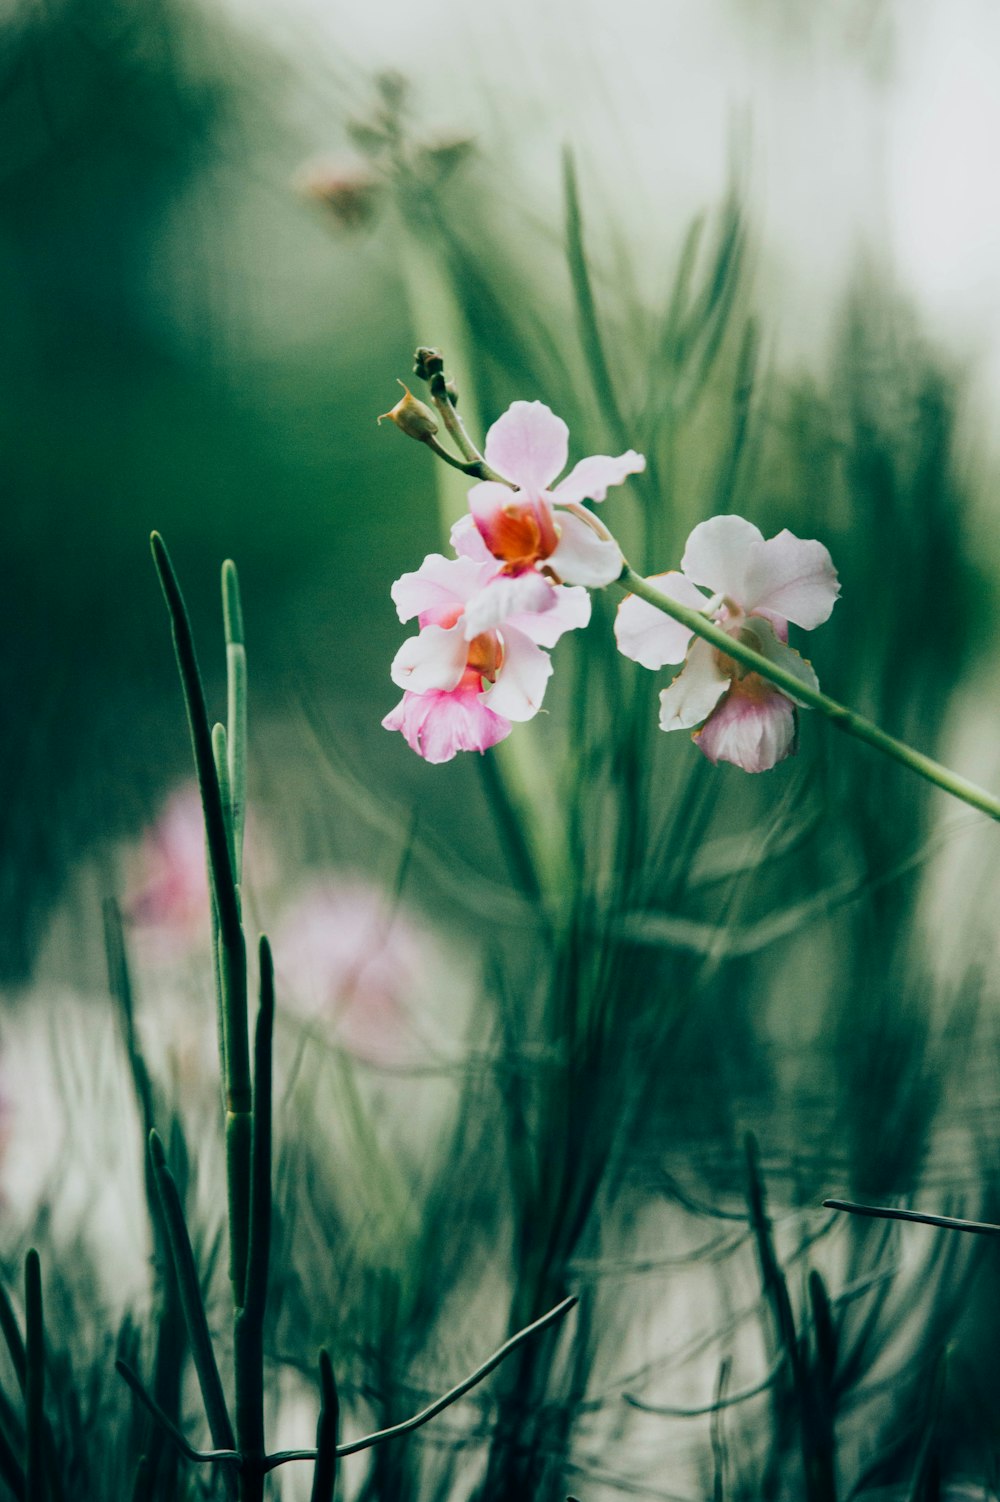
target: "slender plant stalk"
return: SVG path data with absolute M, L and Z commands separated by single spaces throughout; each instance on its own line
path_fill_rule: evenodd
M 959 800 L 1000 821 L 1000 798 L 887 733 L 872 722 L 810 686 L 727 633 L 698 611 L 667 598 L 649 581 L 634 571 L 626 561 L 617 583 L 627 593 L 631 593 L 686 627 L 710 643 L 727 656 L 772 682 L 795 701 L 820 711 L 838 728 L 872 746 Z
M 339 1401 L 331 1362 L 327 1350 L 321 1349 L 319 1357 L 321 1404 L 317 1427 L 316 1461 L 313 1476 L 310 1502 L 333 1502 L 336 1486 L 338 1464 L 337 1441 L 339 1422 Z
M 167 549 L 159 533 L 152 533 L 151 546 L 169 612 L 188 719 L 205 820 L 213 904 L 218 923 L 217 970 L 225 1076 L 227 1180 L 229 1212 L 230 1275 L 236 1308 L 242 1307 L 248 1251 L 252 1138 L 252 1102 L 247 1011 L 246 952 L 229 836 L 199 667 L 186 607 Z
M 241 598 L 236 567 L 232 560 L 225 560 L 222 570 L 222 587 L 227 666 L 227 733 L 229 788 L 232 821 L 235 881 L 239 883 L 242 879 L 243 843 L 246 807 L 247 732 L 247 667 Z
M 512 1352 L 526 1340 L 563 1318 L 578 1302 L 577 1296 L 568 1296 L 538 1319 L 511 1337 L 478 1368 L 461 1382 L 409 1419 L 356 1440 L 337 1446 L 336 1454 L 340 1457 L 350 1455 L 409 1433 L 425 1424 L 455 1402 L 485 1378 Z M 279 1452 L 268 1457 L 267 1466 L 268 1471 L 291 1461 L 316 1459 L 319 1451 L 312 1449 Z
M 194 1257 L 177 1188 L 167 1163 L 162 1142 L 154 1130 L 149 1137 L 149 1152 L 161 1201 L 164 1223 L 178 1284 L 180 1299 L 194 1363 L 200 1385 L 210 1430 L 216 1448 L 230 1451 L 237 1448 L 213 1348 Z
M 26 1439 L 25 1494 L 26 1502 L 47 1502 L 48 1492 L 46 1485 L 46 1438 L 44 1408 L 45 1372 L 44 1332 L 40 1264 L 37 1251 L 32 1249 L 27 1252 L 25 1264 L 26 1358 L 25 1402 L 26 1412 Z
M 267 938 L 260 937 L 260 1000 L 255 1035 L 254 1098 L 249 1250 L 244 1305 L 236 1313 L 234 1333 L 237 1443 L 242 1459 L 240 1486 L 244 1502 L 262 1498 L 265 1456 L 263 1339 L 271 1236 L 272 1052 L 275 1001 L 273 963 Z
M 927 1225 L 933 1227 L 983 1235 L 1000 1235 L 1000 1225 L 891 1207 L 879 1207 L 833 1199 L 823 1200 L 823 1207 L 864 1217 L 895 1220 Z
M 220 1449 L 209 1451 L 201 1451 L 192 1446 L 165 1412 L 145 1388 L 138 1376 L 124 1360 L 120 1358 L 115 1361 L 116 1371 L 181 1453 L 194 1463 L 238 1463 L 241 1458 L 235 1449 Z

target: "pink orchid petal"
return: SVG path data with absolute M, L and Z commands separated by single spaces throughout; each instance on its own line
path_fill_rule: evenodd
M 589 592 L 580 587 L 553 586 L 554 604 L 542 614 L 526 615 L 513 614 L 508 618 L 508 628 L 514 628 L 528 637 L 540 647 L 549 648 L 554 646 L 565 631 L 584 627 L 588 624 L 591 613 L 591 602 Z
M 763 544 L 762 534 L 753 524 L 736 515 L 721 515 L 698 524 L 689 536 L 681 566 L 685 575 L 695 583 L 706 587 L 713 593 L 724 593 L 745 609 L 745 587 L 748 562 L 755 544 Z
M 510 407 L 492 426 L 487 434 L 484 453 L 489 466 L 535 497 L 548 488 L 565 467 L 568 455 L 568 427 L 542 402 L 515 401 Z
M 457 555 L 470 558 L 479 563 L 494 562 L 493 557 L 479 531 L 475 519 L 470 513 L 466 513 L 455 522 L 450 532 L 450 542 Z
M 435 625 L 425 626 L 418 635 L 405 640 L 391 664 L 390 676 L 397 686 L 418 694 L 434 690 L 448 691 L 456 687 L 465 672 L 468 656 L 468 645 L 464 638 L 461 624 L 448 629 Z
M 631 449 L 617 457 L 599 455 L 586 458 L 577 463 L 571 471 L 553 490 L 553 500 L 561 505 L 588 499 L 598 503 L 604 501 L 609 487 L 621 484 L 628 475 L 642 472 L 646 466 L 645 457 Z
M 542 703 L 548 679 L 552 672 L 552 664 L 547 654 L 525 635 L 508 625 L 501 632 L 504 650 L 503 660 L 494 684 L 483 697 L 483 702 L 496 713 L 511 721 L 526 721 L 537 713 Z
M 556 587 L 536 571 L 530 570 L 515 576 L 498 574 L 476 595 L 466 605 L 463 621 L 466 641 L 498 626 L 516 614 L 541 615 L 556 605 Z
M 754 674 L 734 684 L 694 738 L 696 743 L 712 763 L 728 762 L 748 772 L 762 772 L 772 768 L 796 749 L 797 724 L 795 708 L 789 699 Z
M 638 597 L 630 595 L 619 605 L 614 628 L 619 650 L 627 657 L 652 670 L 684 660 L 692 634 L 689 629 Z M 650 577 L 647 582 L 666 597 L 698 610 L 707 602 L 701 592 L 682 574 L 672 571 Z
M 771 662 L 796 676 L 804 684 L 815 689 L 819 689 L 819 682 L 811 663 L 783 640 L 771 621 L 754 615 L 746 621 L 740 636 Z
M 559 578 L 567 584 L 598 588 L 606 586 L 619 577 L 623 564 L 622 555 L 616 543 L 600 538 L 587 523 L 572 514 L 562 512 L 558 513 L 559 542 L 545 562 Z
M 786 529 L 776 536 L 753 547 L 748 556 L 745 579 L 745 592 L 740 602 L 747 612 L 763 609 L 806 629 L 814 628 L 829 619 L 840 589 L 838 577 L 828 550 L 819 541 L 799 539 Z
M 405 622 L 416 616 L 447 609 L 457 604 L 462 604 L 482 587 L 488 574 L 483 565 L 470 558 L 449 559 L 439 554 L 431 554 L 426 557 L 418 570 L 406 573 L 393 583 L 390 592 L 401 621 Z
M 411 749 L 430 763 L 439 764 L 451 760 L 458 751 L 483 751 L 505 738 L 511 731 L 511 723 L 480 701 L 478 679 L 471 686 L 467 684 L 452 692 L 433 691 L 425 694 L 404 693 L 403 700 L 381 721 L 384 728 L 402 733 Z
M 659 726 L 663 730 L 691 729 L 707 719 L 730 684 L 730 677 L 719 668 L 716 652 L 708 642 L 697 638 L 692 641 L 684 667 L 668 688 L 661 692 Z

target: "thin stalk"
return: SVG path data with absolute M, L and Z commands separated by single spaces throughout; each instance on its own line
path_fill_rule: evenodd
M 210 1430 L 216 1448 L 232 1451 L 237 1448 L 209 1330 L 197 1270 L 177 1187 L 166 1161 L 163 1145 L 155 1130 L 149 1136 L 149 1151 L 162 1206 L 164 1223 L 178 1284 L 179 1294 L 192 1355 L 202 1394 Z
M 879 1207 L 833 1199 L 823 1200 L 823 1207 L 845 1212 L 864 1217 L 896 1220 L 922 1224 L 933 1227 L 961 1231 L 973 1234 L 1000 1235 L 1000 1225 L 891 1207 Z
M 232 560 L 226 560 L 222 567 L 222 589 L 227 668 L 227 730 L 229 795 L 232 821 L 234 864 L 234 875 L 237 883 L 241 882 L 246 805 L 247 728 L 247 667 L 241 598 L 236 567 Z
M 40 1264 L 37 1251 L 32 1249 L 27 1252 L 25 1263 L 26 1356 L 25 1402 L 26 1412 L 26 1502 L 46 1502 L 46 1432 L 44 1411 L 45 1365 L 43 1315 Z
M 219 1449 L 211 1451 L 201 1451 L 192 1446 L 181 1432 L 145 1388 L 137 1375 L 125 1361 L 120 1358 L 115 1361 L 115 1369 L 147 1411 L 185 1457 L 196 1463 L 239 1463 L 240 1457 L 236 1449 Z
M 272 1061 L 274 1010 L 274 975 L 270 947 L 264 935 L 260 940 L 260 1001 L 255 1034 L 254 1109 L 253 1115 L 250 1232 L 244 1305 L 237 1311 L 234 1334 L 235 1348 L 236 1420 L 237 1443 L 242 1459 L 240 1494 L 244 1502 L 253 1502 L 262 1497 L 265 1455 L 263 1338 L 270 1252 L 271 1224 Z
M 152 551 L 170 616 L 176 655 L 181 678 L 205 820 L 213 904 L 218 923 L 217 970 L 225 1071 L 227 1180 L 229 1216 L 230 1276 L 237 1308 L 242 1305 L 246 1268 L 249 1222 L 252 1095 L 247 1014 L 246 955 L 232 855 L 197 656 L 182 593 L 163 539 L 155 531 L 151 538 Z
M 796 702 L 818 710 L 838 728 L 882 752 L 952 796 L 995 819 L 1000 821 L 1000 798 L 887 733 L 872 722 L 799 679 L 724 631 L 698 611 L 669 599 L 658 591 L 652 583 L 634 571 L 626 562 L 617 583 L 624 592 L 633 594 L 680 623 L 710 643 L 727 656 L 772 682 Z
M 325 1349 L 321 1349 L 319 1357 L 321 1404 L 317 1427 L 316 1459 L 311 1490 L 311 1502 L 332 1502 L 335 1494 L 338 1464 L 337 1439 L 339 1420 L 339 1401 L 331 1361 Z
M 228 740 L 226 727 L 217 722 L 212 728 L 211 734 L 213 755 L 229 849 L 231 867 L 234 873 L 238 870 L 230 782 Z M 237 902 L 239 906 L 239 890 L 237 885 L 236 890 Z
M 577 1296 L 569 1296 L 534 1322 L 511 1337 L 490 1357 L 463 1381 L 409 1419 L 351 1442 L 336 1447 L 336 1455 L 342 1457 L 359 1452 L 411 1432 L 429 1421 L 455 1402 L 492 1372 L 508 1355 L 525 1341 L 565 1316 L 578 1302 Z M 269 1471 L 287 1462 L 298 1460 L 316 1460 L 318 1449 L 279 1452 L 268 1457 L 265 1468 Z

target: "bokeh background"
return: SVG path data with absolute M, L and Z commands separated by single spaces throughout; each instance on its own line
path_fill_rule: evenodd
M 124 1495 L 141 1437 L 109 1366 L 114 1343 L 148 1353 L 159 1326 L 141 1187 L 141 1137 L 109 983 L 102 905 L 121 906 L 144 1045 L 202 1234 L 209 1288 L 220 1229 L 207 924 L 183 710 L 147 534 L 162 531 L 182 577 L 216 714 L 225 701 L 217 568 L 232 556 L 242 578 L 252 681 L 250 896 L 254 921 L 273 933 L 289 1006 L 281 1065 L 280 1243 L 271 1331 L 274 1424 L 309 1443 L 315 1348 L 332 1337 L 351 1421 L 398 1418 L 568 1291 L 583 1298 L 572 1334 L 520 1356 L 496 1387 L 433 1434 L 347 1472 L 345 1496 L 493 1498 L 842 1495 L 993 1485 L 996 1466 L 996 1258 L 988 1243 L 841 1222 L 816 1208 L 831 1193 L 995 1218 L 997 1207 L 996 830 L 808 715 L 796 757 L 762 778 L 707 766 L 686 739 L 656 733 L 656 683 L 612 652 L 609 601 L 583 639 L 559 646 L 547 713 L 491 756 L 428 768 L 378 724 L 397 698 L 387 668 L 402 636 L 388 586 L 442 541 L 464 491 L 378 415 L 393 404 L 418 342 L 443 346 L 477 432 L 516 398 L 543 399 L 570 422 L 574 456 L 639 447 L 650 469 L 604 510 L 638 567 L 671 567 L 695 521 L 726 510 L 827 543 L 843 577 L 843 599 L 808 649 L 827 691 L 978 780 L 997 787 L 995 404 L 1000 396 L 1000 217 L 994 167 L 1000 118 L 1000 18 L 988 0 L 679 0 L 485 7 L 53 0 L 5 7 L 0 52 L 0 383 L 3 501 L 0 804 L 4 1264 L 14 1268 L 30 1237 L 46 1248 L 62 1381 L 90 1395 L 61 1411 L 60 1454 L 81 1495 Z M 178 1353 L 177 1412 L 198 1432 Z M 309 1495 L 287 1468 L 281 1496 Z

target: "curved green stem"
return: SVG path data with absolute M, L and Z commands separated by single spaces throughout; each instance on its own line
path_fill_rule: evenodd
M 803 682 L 793 674 L 770 661 L 752 648 L 728 634 L 698 611 L 666 597 L 626 562 L 617 583 L 621 589 L 636 596 L 680 623 L 710 643 L 727 656 L 772 682 L 796 702 L 818 710 L 840 729 L 880 751 L 964 803 L 1000 821 L 1000 798 L 887 733 L 871 721 Z

